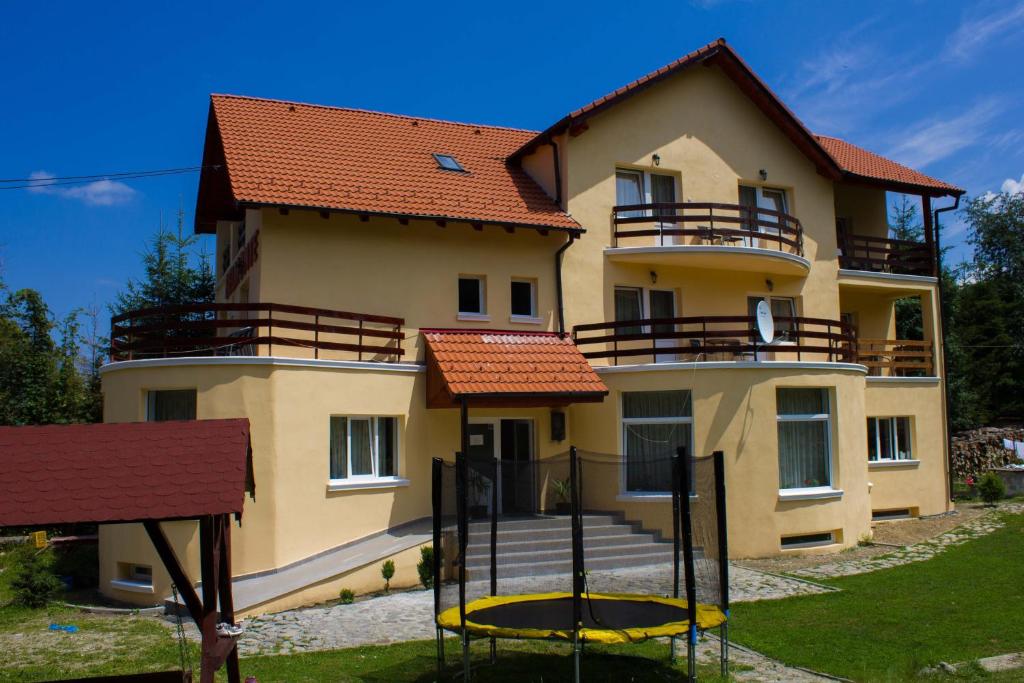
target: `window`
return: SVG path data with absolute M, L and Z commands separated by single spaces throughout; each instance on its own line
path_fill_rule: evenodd
M 786 549 L 805 548 L 835 544 L 835 536 L 834 532 L 823 532 L 783 537 L 779 540 L 781 548 Z
M 615 322 L 638 320 L 643 319 L 642 289 L 634 287 L 616 287 L 614 293 Z M 617 334 L 640 334 L 644 331 L 640 325 L 622 326 L 617 328 Z
M 151 566 L 135 564 L 131 564 L 128 570 L 127 578 L 141 583 L 152 584 L 152 570 Z
M 196 416 L 197 393 L 195 389 L 185 390 L 160 390 L 147 392 L 147 421 L 194 420 Z
M 617 169 L 616 174 L 616 206 L 644 204 L 643 173 L 639 171 Z M 644 215 L 642 210 L 634 210 L 625 212 L 619 212 L 619 217 L 631 217 Z
M 466 172 L 465 168 L 458 162 L 454 156 L 443 154 L 434 153 L 433 156 L 441 169 L 449 171 L 462 172 Z
M 482 315 L 486 314 L 485 301 L 485 282 L 483 277 L 471 276 L 460 276 L 458 282 L 458 310 L 459 314 Z
M 353 417 L 331 416 L 330 421 L 330 462 L 329 475 L 331 480 L 359 478 L 393 478 L 397 476 L 397 419 L 393 417 Z
M 739 185 L 739 204 L 750 209 L 758 209 L 788 213 L 788 204 L 786 192 L 781 189 Z M 781 219 L 774 214 L 757 212 L 750 212 L 753 219 L 761 223 L 752 223 L 744 227 L 750 230 L 761 232 L 772 232 L 777 233 L 779 229 L 770 225 L 780 223 Z
M 529 280 L 511 280 L 511 315 L 518 317 L 526 317 L 533 318 L 537 316 L 536 295 L 536 282 Z
M 790 489 L 831 487 L 831 423 L 828 390 L 819 388 L 778 388 L 777 393 L 779 468 L 779 489 Z
M 627 392 L 622 394 L 623 424 L 623 447 L 626 461 L 624 477 L 626 493 L 670 493 L 672 489 L 671 478 L 671 460 L 679 446 L 685 447 L 688 454 L 692 454 L 692 413 L 691 392 L 687 390 L 669 390 L 671 391 Z
M 913 459 L 911 444 L 910 417 L 871 417 L 867 419 L 868 441 L 868 461 L 875 462 L 909 460 Z
M 748 315 L 755 317 L 758 303 L 763 300 L 768 301 L 775 321 L 774 327 L 777 337 L 788 337 L 790 332 L 797 329 L 796 323 L 791 320 L 780 320 L 780 318 L 795 318 L 796 312 L 795 299 L 782 297 L 750 296 L 748 300 Z

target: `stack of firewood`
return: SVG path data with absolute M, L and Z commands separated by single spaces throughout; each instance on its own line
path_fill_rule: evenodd
M 1024 429 L 1017 427 L 998 428 L 994 427 L 986 427 L 960 433 L 952 437 L 952 464 L 954 475 L 959 478 L 971 476 L 976 478 L 991 468 L 1017 462 L 1017 454 L 1004 446 L 1004 439 L 1024 443 Z

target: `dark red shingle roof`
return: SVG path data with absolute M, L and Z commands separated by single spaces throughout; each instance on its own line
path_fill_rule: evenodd
M 0 429 L 0 526 L 38 526 L 78 522 L 108 522 L 192 518 L 212 514 L 241 513 L 249 474 L 249 425 L 247 419 L 5 427 Z

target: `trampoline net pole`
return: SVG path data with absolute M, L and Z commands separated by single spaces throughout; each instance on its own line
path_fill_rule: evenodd
M 673 559 L 672 598 L 679 598 L 680 557 L 680 500 L 679 473 L 680 461 L 678 455 L 674 455 L 672 461 L 672 511 L 673 533 Z M 673 663 L 676 659 L 676 637 L 671 637 L 670 642 L 670 659 Z
M 721 608 L 726 617 L 720 629 L 721 655 L 721 672 L 724 677 L 728 672 L 728 619 L 730 610 L 729 597 L 728 556 L 726 498 L 724 460 L 724 454 L 721 450 L 713 452 L 716 499 L 716 512 L 719 550 L 719 580 L 720 602 Z
M 442 482 L 443 463 L 440 458 L 432 458 L 432 544 L 433 548 L 431 569 L 437 646 L 438 673 L 440 677 L 443 666 L 443 631 L 438 624 L 437 618 L 440 613 L 442 580 L 441 573 L 441 536 L 442 514 Z
M 468 502 L 467 498 L 468 486 L 468 461 L 463 452 L 456 452 L 456 484 L 457 506 L 459 585 L 459 600 L 460 632 L 463 650 L 463 680 L 469 680 L 470 676 L 468 634 L 466 630 L 466 551 L 468 531 L 467 514 Z
M 571 491 L 570 500 L 571 528 L 572 574 L 574 650 L 578 653 L 578 640 L 580 624 L 582 620 L 582 592 L 584 576 L 584 569 L 582 551 L 582 521 L 580 508 L 579 473 L 579 463 L 576 447 L 571 445 L 569 466 L 570 474 L 570 487 Z
M 690 495 L 691 487 L 690 464 L 686 447 L 679 447 L 677 451 L 678 463 L 678 484 L 681 518 L 682 540 L 684 559 L 685 587 L 688 620 L 689 624 L 687 644 L 689 680 L 695 680 L 695 652 L 697 632 L 696 619 L 696 581 L 694 565 L 693 536 Z
M 490 596 L 497 596 L 497 540 L 499 505 L 500 475 L 499 469 L 500 465 L 498 460 L 493 459 L 493 472 L 491 490 L 490 541 Z M 492 664 L 496 662 L 496 639 L 492 637 L 490 641 L 490 660 Z

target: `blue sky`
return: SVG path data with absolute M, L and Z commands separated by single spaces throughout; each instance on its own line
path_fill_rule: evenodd
M 1024 78 L 1020 77 L 1024 8 L 1022 0 L 968 2 L 759 2 L 752 0 L 675 1 L 641 3 L 341 3 L 337 2 L 239 3 L 13 3 L 5 6 L 0 24 L 0 93 L 0 178 L 79 175 L 190 166 L 200 163 L 209 92 L 223 92 L 374 109 L 464 121 L 540 129 L 573 109 L 722 35 L 814 131 L 840 136 L 966 188 L 971 195 L 1019 187 L 1024 180 Z M 39 288 L 58 315 L 82 305 L 105 305 L 128 278 L 140 273 L 140 254 L 161 218 L 172 225 L 180 202 L 191 227 L 197 177 L 193 174 L 37 191 L 0 191 L 0 275 L 10 288 Z M 963 226 L 953 222 L 946 234 L 956 260 L 965 257 Z

